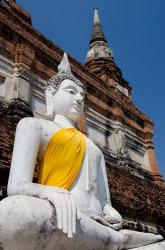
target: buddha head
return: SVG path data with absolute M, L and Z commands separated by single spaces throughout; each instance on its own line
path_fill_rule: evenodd
M 45 93 L 46 94 L 47 112 L 47 116 L 51 119 L 53 119 L 57 114 L 60 115 L 64 116 L 69 119 L 77 123 L 83 111 L 84 103 L 84 92 L 82 83 L 76 78 L 73 75 L 71 71 L 69 62 L 66 53 L 64 53 L 63 59 L 58 67 L 58 71 L 57 75 L 53 76 L 48 82 Z

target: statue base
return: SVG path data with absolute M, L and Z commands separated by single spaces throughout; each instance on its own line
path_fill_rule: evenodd
M 165 241 L 156 243 L 146 246 L 135 248 L 133 249 L 136 250 L 164 250 L 165 248 Z

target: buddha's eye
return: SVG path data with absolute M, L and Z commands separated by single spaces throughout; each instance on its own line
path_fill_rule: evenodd
M 68 89 L 68 92 L 72 94 L 75 94 L 75 91 L 71 89 Z

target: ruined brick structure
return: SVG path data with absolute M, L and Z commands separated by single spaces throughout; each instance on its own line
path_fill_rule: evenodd
M 152 140 L 153 132 L 153 124 L 149 118 L 136 107 L 131 99 L 131 88 L 128 82 L 123 78 L 121 70 L 115 64 L 112 51 L 109 47 L 101 26 L 97 9 L 95 9 L 93 31 L 90 43 L 90 48 L 87 54 L 87 60 L 84 66 L 70 56 L 69 57 L 73 74 L 85 85 L 86 94 L 85 111 L 80 124 L 80 129 L 96 142 L 104 153 L 107 165 L 107 170 L 113 205 L 122 215 L 124 219 L 124 227 L 142 231 L 157 232 L 165 233 L 165 204 L 164 183 L 157 164 Z M 14 1 L 9 1 L 1 0 L 0 3 L 0 198 L 6 197 L 6 188 L 12 153 L 15 130 L 17 124 L 20 119 L 27 116 L 45 117 L 45 103 L 44 90 L 48 79 L 57 73 L 57 67 L 62 57 L 64 51 L 33 28 L 30 14 L 24 10 Z

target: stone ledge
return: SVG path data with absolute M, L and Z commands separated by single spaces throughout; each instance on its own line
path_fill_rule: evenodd
M 137 248 L 134 248 L 134 250 L 164 250 L 165 248 L 165 241 L 157 243 L 150 245 L 146 246 Z

